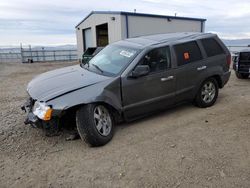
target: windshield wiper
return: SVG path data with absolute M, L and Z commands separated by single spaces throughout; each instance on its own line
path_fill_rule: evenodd
M 95 64 L 90 64 L 92 65 L 102 73 L 104 72 L 99 66 Z

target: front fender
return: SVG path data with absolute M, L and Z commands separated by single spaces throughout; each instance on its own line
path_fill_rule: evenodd
M 74 91 L 70 93 L 67 93 L 59 97 L 47 101 L 47 104 L 52 106 L 53 109 L 56 113 L 53 115 L 57 116 L 64 111 L 70 108 L 81 105 L 86 104 L 100 102 L 106 103 L 113 107 L 115 109 L 121 114 L 122 108 L 120 85 L 120 78 L 114 78 L 116 79 L 109 80 L 95 84 L 85 88 Z

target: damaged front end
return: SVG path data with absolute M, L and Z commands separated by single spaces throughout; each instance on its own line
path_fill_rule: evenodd
M 53 111 L 51 107 L 42 102 L 39 102 L 35 100 L 30 97 L 27 100 L 23 105 L 21 108 L 27 115 L 27 116 L 24 122 L 25 125 L 29 125 L 28 124 L 35 128 L 40 128 L 46 130 L 46 135 L 49 136 L 57 135 L 59 131 L 59 127 L 58 118 L 54 117 L 52 117 L 52 111 Z
M 33 126 L 33 127 L 37 127 L 40 128 L 40 126 L 38 125 L 40 125 L 38 117 L 33 114 L 33 107 L 35 102 L 36 101 L 31 98 L 31 97 L 29 98 L 28 98 L 26 102 L 25 102 L 21 108 L 21 110 L 25 112 L 27 115 L 27 116 L 24 122 L 25 125 L 29 124 Z

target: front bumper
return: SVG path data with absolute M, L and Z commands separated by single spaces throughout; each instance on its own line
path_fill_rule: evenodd
M 24 124 L 29 124 L 36 127 L 39 125 L 39 121 L 38 117 L 34 115 L 32 111 L 33 107 L 35 101 L 31 98 L 30 98 L 22 105 L 21 110 L 23 110 L 27 115 L 27 116 L 24 122 Z
M 25 120 L 24 123 L 25 124 L 27 125 L 28 124 L 35 128 L 39 128 L 44 129 L 51 135 L 52 133 L 52 135 L 58 132 L 59 130 L 59 124 L 58 117 L 54 117 L 50 120 L 49 121 L 45 121 L 40 119 L 35 115 L 34 115 L 33 111 L 33 107 L 36 101 L 31 98 L 29 98 L 21 107 L 21 108 L 27 115 Z
M 36 125 L 39 121 L 39 119 L 31 112 L 30 111 L 27 115 L 26 120 L 25 118 L 24 124 L 29 124 Z

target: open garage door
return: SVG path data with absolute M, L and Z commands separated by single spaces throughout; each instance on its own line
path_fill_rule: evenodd
M 84 42 L 83 40 L 84 44 L 84 51 L 90 47 L 93 47 L 92 37 L 92 33 L 91 28 L 87 28 L 89 29 L 84 29 L 83 32 L 84 40 L 83 38 Z
M 96 26 L 96 30 L 97 46 L 99 47 L 103 47 L 107 45 L 108 45 L 109 42 L 108 37 L 108 24 L 106 23 L 101 25 Z

